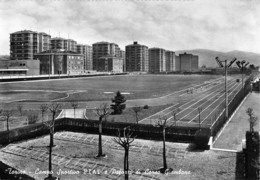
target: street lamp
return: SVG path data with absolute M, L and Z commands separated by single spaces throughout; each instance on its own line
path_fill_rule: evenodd
M 242 81 L 243 95 L 245 94 L 244 85 L 244 69 L 249 63 L 248 61 L 247 64 L 245 60 L 241 61 L 237 61 L 236 63 L 240 70 L 241 70 L 242 74 Z
M 220 57 L 217 57 L 215 58 L 219 66 L 222 68 L 224 67 L 225 73 L 225 115 L 227 120 L 228 118 L 228 96 L 227 81 L 227 69 L 238 59 L 234 58 L 229 62 L 229 64 L 227 64 L 228 62 L 228 60 L 224 60 L 222 61 L 218 58 Z M 222 62 L 226 63 L 224 64 L 224 66 Z

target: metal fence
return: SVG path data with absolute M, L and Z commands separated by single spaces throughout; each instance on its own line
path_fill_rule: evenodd
M 250 85 L 251 81 L 253 78 L 252 74 L 251 76 L 249 76 L 245 82 L 244 86 L 239 91 L 235 96 L 229 103 L 228 106 L 228 110 L 229 118 L 239 105 L 251 90 L 251 86 Z M 217 136 L 219 131 L 223 128 L 224 124 L 229 120 L 225 117 L 225 108 L 219 115 L 216 120 L 211 126 L 210 128 L 211 130 L 211 136 L 213 136 L 213 142 Z

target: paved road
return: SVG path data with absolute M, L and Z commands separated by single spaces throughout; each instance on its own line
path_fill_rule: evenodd
M 245 134 L 249 129 L 248 115 L 246 114 L 246 110 L 250 107 L 254 109 L 255 114 L 258 118 L 259 120 L 260 116 L 260 110 L 259 112 L 260 103 L 260 93 L 252 92 L 247 97 L 234 114 L 230 121 L 220 134 L 219 136 L 213 145 L 213 148 L 229 149 L 234 150 L 241 150 L 242 148 L 242 139 L 245 139 Z M 258 123 L 255 128 L 256 131 L 260 131 L 260 124 L 258 119 Z

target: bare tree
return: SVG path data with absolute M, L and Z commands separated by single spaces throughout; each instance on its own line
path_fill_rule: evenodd
M 117 138 L 113 138 L 113 141 L 120 145 L 124 148 L 125 152 L 124 159 L 124 168 L 125 180 L 128 180 L 129 178 L 129 159 L 128 161 L 129 157 L 129 147 L 131 146 L 130 144 L 135 140 L 136 136 L 134 137 L 132 137 L 133 133 L 129 128 L 124 128 L 124 130 L 123 139 L 120 134 L 120 130 L 118 128 L 118 133 Z
M 53 177 L 51 171 L 52 173 L 52 148 L 54 144 L 53 141 L 54 130 L 55 122 L 55 117 L 56 113 L 60 110 L 61 106 L 62 105 L 56 104 L 52 104 L 48 106 L 49 111 L 52 113 L 52 120 L 48 122 L 45 123 L 45 125 L 49 128 L 50 132 L 50 136 L 49 153 L 49 173 L 47 178 L 44 179 L 55 179 L 55 177 Z
M 141 112 L 142 108 L 140 107 L 133 107 L 133 112 L 134 110 L 137 126 L 139 121 L 138 117 L 138 113 Z
M 23 114 L 23 105 L 22 104 L 18 104 L 17 107 L 18 112 L 19 111 L 21 117 Z
M 199 132 L 201 129 L 201 115 L 202 107 L 198 107 L 197 109 L 199 114 Z
M 40 107 L 40 108 L 42 115 L 42 124 L 43 122 L 44 114 L 48 109 L 48 105 L 46 104 L 42 104 Z
M 1 115 L 5 117 L 6 124 L 6 128 L 8 135 L 8 144 L 10 141 L 10 137 L 9 130 L 10 132 L 9 128 L 9 124 L 12 114 L 13 116 L 14 110 L 1 110 Z
M 167 169 L 166 154 L 166 150 L 165 141 L 166 137 L 165 139 L 165 133 L 167 126 L 167 119 L 169 119 L 165 116 L 161 116 L 163 117 L 159 117 L 159 119 L 157 123 L 158 124 L 153 125 L 160 128 L 162 132 L 163 146 L 163 168 L 159 170 L 163 173 L 165 173 Z
M 250 128 L 250 132 L 254 132 L 254 126 L 256 126 L 258 118 L 254 115 L 254 112 L 252 108 L 248 108 L 246 111 L 247 115 L 248 113 L 249 118 L 248 121 L 249 119 Z
M 74 119 L 76 117 L 75 114 L 75 109 L 79 107 L 77 106 L 79 106 L 77 102 L 72 102 L 71 105 L 73 107 L 74 111 Z
M 95 112 L 99 117 L 99 144 L 98 153 L 97 157 L 104 157 L 105 155 L 104 153 L 103 155 L 102 148 L 102 122 L 104 118 L 108 118 L 106 117 L 111 113 L 110 110 L 110 109 L 107 104 L 103 103 L 103 105 L 102 103 L 98 109 L 97 107 Z

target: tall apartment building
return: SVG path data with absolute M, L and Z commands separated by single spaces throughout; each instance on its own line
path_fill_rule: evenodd
M 77 52 L 84 55 L 84 69 L 87 70 L 93 70 L 93 61 L 92 46 L 80 44 L 78 44 L 76 45 L 77 51 Z
M 186 52 L 183 54 L 179 54 L 179 59 L 180 63 L 179 66 L 180 71 L 187 71 L 189 72 L 193 71 L 197 71 L 199 66 L 198 64 L 199 62 L 199 57 L 197 55 L 189 54 L 186 53 Z
M 62 38 L 58 37 L 54 38 L 51 38 L 51 49 L 53 50 L 58 49 L 56 50 L 60 49 L 70 51 L 76 52 L 77 50 L 76 46 L 77 42 L 75 40 Z
M 10 56 L 11 60 L 20 60 L 33 59 L 34 54 L 47 50 L 50 48 L 50 42 L 51 36 L 45 33 L 28 30 L 24 30 L 22 31 L 18 31 L 10 34 Z
M 125 58 L 125 51 L 121 50 L 119 52 L 119 57 L 122 58 L 123 62 L 123 71 L 126 71 Z
M 181 71 L 180 66 L 181 68 L 180 61 L 180 56 L 175 55 L 175 71 Z
M 149 72 L 154 73 L 165 72 L 166 70 L 166 51 L 164 49 L 158 48 L 150 48 L 149 51 Z
M 126 46 L 125 49 L 126 49 L 125 56 L 125 66 L 126 64 L 125 70 L 131 72 L 135 71 L 148 72 L 149 70 L 149 63 L 148 52 L 148 48 L 147 46 L 138 44 L 138 42 L 133 42 L 135 43 Z
M 51 36 L 43 32 L 39 32 L 41 33 L 38 33 L 39 37 L 39 52 L 41 52 L 49 50 L 51 48 L 50 44 L 51 46 L 50 39 L 51 41 Z
M 171 51 L 166 51 L 166 72 L 169 72 L 176 71 L 175 55 L 175 52 Z
M 120 55 L 120 49 L 118 45 L 114 43 L 106 42 L 97 42 L 92 45 L 93 51 L 93 70 L 99 70 L 99 69 L 98 65 L 101 60 L 100 58 L 108 55 L 113 56 L 119 57 Z

